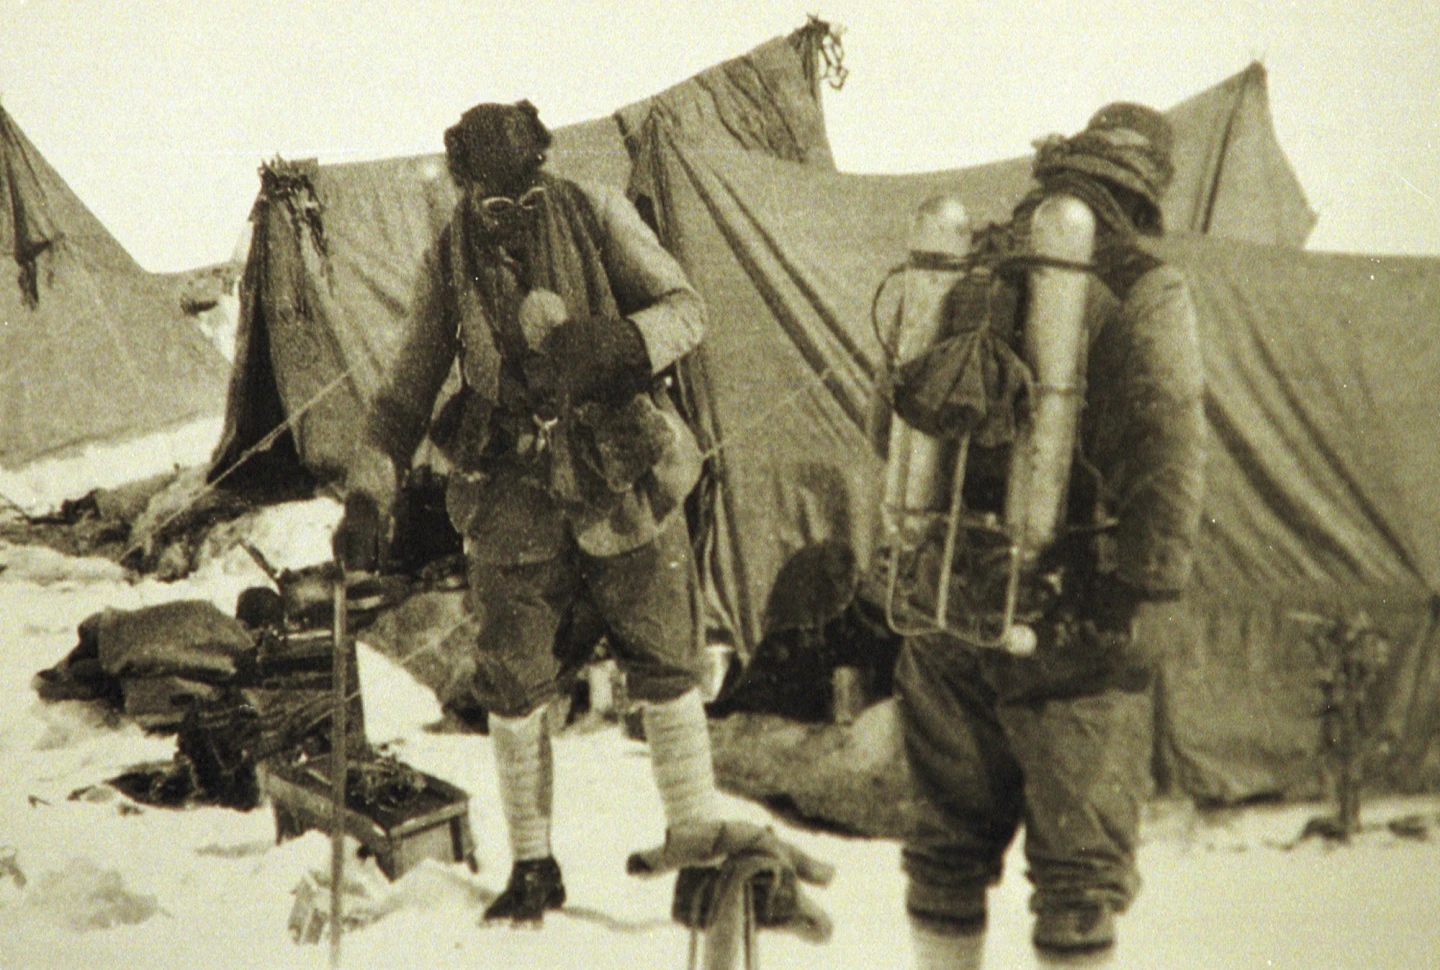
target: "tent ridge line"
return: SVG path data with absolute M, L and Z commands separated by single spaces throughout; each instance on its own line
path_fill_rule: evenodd
M 1207 195 L 1200 231 L 1205 234 L 1210 231 L 1215 208 L 1218 202 L 1220 183 L 1225 173 L 1226 163 L 1235 125 L 1242 106 L 1255 80 L 1255 75 L 1250 68 L 1241 74 L 1235 97 L 1228 112 L 1224 128 L 1221 134 L 1214 175 L 1207 187 Z

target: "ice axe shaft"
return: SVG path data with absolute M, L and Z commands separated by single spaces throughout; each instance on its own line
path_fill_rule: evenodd
M 734 970 L 737 945 L 734 936 L 739 935 L 738 949 L 743 956 L 743 970 L 759 970 L 760 963 L 754 882 L 746 880 L 738 900 L 731 904 L 740 906 L 739 920 L 718 918 L 708 931 L 703 931 L 697 926 L 690 929 L 687 954 L 687 970 L 701 970 L 698 962 L 701 937 L 705 936 L 704 970 Z
M 337 562 L 332 575 L 333 587 L 333 685 L 332 736 L 330 761 L 332 810 L 331 833 L 330 967 L 340 966 L 344 862 L 346 784 L 348 773 L 347 750 L 347 708 L 348 660 L 347 639 L 348 601 L 344 565 Z
M 758 937 L 756 931 L 755 892 L 753 881 L 747 881 L 743 889 L 742 916 L 742 943 L 745 970 L 759 970 L 759 958 Z

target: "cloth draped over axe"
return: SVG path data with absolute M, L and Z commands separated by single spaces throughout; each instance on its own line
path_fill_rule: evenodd
M 835 868 L 779 838 L 772 829 L 741 821 L 727 820 L 672 827 L 662 846 L 631 854 L 627 861 L 628 874 L 650 878 L 677 871 L 672 917 L 681 924 L 707 933 L 707 967 L 732 967 L 744 919 L 743 904 L 746 885 L 751 887 L 756 925 L 763 929 L 785 929 L 812 943 L 824 943 L 834 930 L 828 915 L 804 894 L 801 883 L 825 887 L 833 877 Z

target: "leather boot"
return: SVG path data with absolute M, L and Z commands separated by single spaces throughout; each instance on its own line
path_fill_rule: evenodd
M 1037 915 L 1032 938 L 1036 948 L 1057 953 L 1086 953 L 1106 949 L 1114 944 L 1116 936 L 1114 915 L 1110 907 L 1103 902 L 1084 902 L 1060 906 L 1049 906 L 1041 908 Z
M 565 903 L 566 895 L 558 863 L 552 856 L 540 859 L 519 861 L 515 863 L 505 890 L 485 909 L 484 920 L 506 919 L 518 922 L 541 922 L 546 909 L 558 909 Z

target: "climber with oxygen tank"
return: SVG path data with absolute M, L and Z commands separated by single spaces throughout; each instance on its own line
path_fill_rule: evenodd
M 1005 851 L 1023 823 L 1036 947 L 1051 952 L 1103 950 L 1115 942 L 1114 920 L 1139 889 L 1134 852 L 1141 804 L 1149 785 L 1153 643 L 1136 635 L 1144 604 L 1179 597 L 1189 578 L 1200 523 L 1204 454 L 1203 378 L 1195 312 L 1183 274 L 1157 256 L 1146 240 L 1163 234 L 1161 198 L 1172 173 L 1170 125 L 1162 114 L 1141 105 L 1117 102 L 1099 110 L 1080 134 L 1037 141 L 1034 188 L 1003 226 L 972 227 L 954 199 L 922 207 L 908 267 L 889 399 L 894 409 L 886 490 L 888 616 L 905 638 L 895 676 L 907 757 L 920 797 L 914 825 L 903 846 L 907 906 L 920 967 L 979 967 L 989 887 L 999 881 Z

